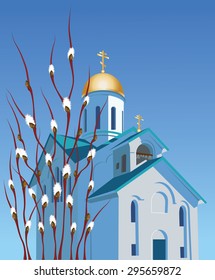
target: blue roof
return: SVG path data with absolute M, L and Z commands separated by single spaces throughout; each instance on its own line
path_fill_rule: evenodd
M 115 177 L 108 182 L 90 196 L 90 198 L 96 197 L 96 196 L 111 192 L 116 191 L 117 191 L 127 184 L 131 181 L 132 181 L 143 173 L 149 169 L 157 162 L 161 160 L 161 158 L 156 159 L 150 160 L 143 164 L 139 167 L 130 172 L 120 176 Z
M 78 154 L 79 160 L 81 160 L 86 157 L 89 151 L 90 145 L 91 144 L 87 141 L 82 139 L 79 139 L 77 143 L 78 150 Z M 75 142 L 75 138 L 73 137 L 67 137 L 66 142 L 66 151 L 67 155 L 69 155 L 74 146 Z M 64 142 L 65 136 L 61 135 L 57 135 L 56 141 L 63 150 L 64 144 Z M 75 149 L 72 156 L 72 160 L 75 162 L 77 162 L 77 153 Z M 51 135 L 52 137 L 54 136 L 52 135 Z
M 137 132 L 133 135 L 132 135 L 117 145 L 117 146 L 120 145 L 125 142 L 129 142 L 137 138 L 138 137 L 147 133 L 150 133 L 163 147 L 164 148 L 167 150 L 169 150 L 168 148 L 161 140 L 150 128 L 147 128 L 141 131 L 142 132 Z M 132 128 L 133 130 L 135 129 L 136 132 L 136 129 L 134 128 Z
M 198 201 L 202 201 L 203 203 L 207 203 L 206 202 L 202 196 L 191 186 L 175 168 L 163 157 L 160 157 L 160 158 L 149 160 L 148 161 L 132 171 L 123 175 L 113 178 L 94 193 L 89 198 L 93 198 L 107 193 L 116 192 L 118 191 L 127 185 L 132 181 L 141 175 L 154 166 L 161 162 L 166 163 L 178 178 L 183 182 L 186 187 Z

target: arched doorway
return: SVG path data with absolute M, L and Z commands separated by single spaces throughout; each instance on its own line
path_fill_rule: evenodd
M 168 246 L 167 234 L 162 230 L 158 230 L 154 232 L 152 236 L 152 254 L 153 260 L 164 260 L 168 259 L 168 254 L 167 250 Z

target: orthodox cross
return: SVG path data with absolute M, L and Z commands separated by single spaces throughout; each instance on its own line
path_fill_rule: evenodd
M 144 120 L 142 116 L 140 115 L 136 115 L 138 116 L 134 116 L 136 117 L 134 118 L 138 120 L 137 125 L 138 125 L 137 132 L 140 132 L 141 130 L 141 121 L 143 121 Z
M 98 56 L 102 57 L 102 61 L 100 61 L 100 63 L 102 66 L 102 71 L 100 72 L 105 73 L 105 68 L 106 66 L 104 62 L 106 61 L 103 59 L 109 59 L 108 55 L 107 57 L 107 52 L 106 54 L 104 50 L 100 51 L 102 52 L 97 53 L 97 57 Z

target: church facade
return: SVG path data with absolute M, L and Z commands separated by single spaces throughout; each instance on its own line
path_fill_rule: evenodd
M 102 72 L 92 76 L 89 83 L 88 94 L 90 101 L 83 113 L 82 123 L 83 133 L 78 142 L 80 166 L 84 166 L 84 162 L 90 147 L 90 142 L 94 134 L 95 122 L 97 129 L 97 141 L 93 144 L 97 154 L 94 160 L 94 176 L 95 186 L 89 198 L 89 211 L 95 213 L 109 201 L 97 220 L 88 240 L 87 259 L 144 259 L 148 260 L 155 259 L 198 259 L 198 206 L 206 201 L 195 190 L 165 158 L 164 153 L 168 151 L 167 147 L 152 130 L 148 128 L 141 130 L 140 122 L 142 117 L 137 115 L 138 123 L 138 128 L 124 129 L 124 105 L 125 97 L 123 87 L 116 77 L 105 72 L 104 67 L 105 52 L 101 52 L 102 60 Z M 84 194 L 83 185 L 89 185 L 89 175 L 83 175 L 78 183 L 77 191 L 74 195 L 74 205 L 77 201 L 76 209 L 73 216 L 78 225 L 83 223 L 84 202 L 81 198 Z M 52 187 L 53 183 L 45 163 L 44 154 L 40 159 L 39 168 L 43 170 L 41 180 L 45 191 L 50 199 L 50 204 L 46 211 L 47 216 L 53 215 L 53 194 Z M 57 151 L 53 166 L 56 173 L 56 178 L 62 183 L 62 171 L 63 162 L 62 151 L 64 136 L 57 135 Z M 45 240 L 47 248 L 53 248 L 52 230 L 49 225 L 44 225 L 46 229 Z M 75 139 L 69 136 L 66 143 L 66 152 L 70 152 L 74 144 Z M 51 153 L 53 149 L 53 136 L 49 135 L 45 148 Z M 70 168 L 74 171 L 77 158 L 75 154 L 70 161 Z M 58 215 L 61 216 L 63 202 L 61 197 L 58 201 Z M 38 241 L 37 250 L 37 258 L 41 258 L 41 246 Z M 86 96 L 88 81 L 83 88 L 82 99 Z M 63 259 L 69 259 L 68 250 L 63 250 Z M 51 259 L 53 255 L 51 250 L 47 250 L 46 257 Z M 66 220 L 66 232 L 70 229 L 68 214 Z M 68 192 L 69 194 L 74 179 L 70 178 Z M 65 237 L 64 247 L 68 247 L 70 241 Z M 32 186 L 36 184 L 35 177 L 31 181 Z M 81 236 L 76 236 L 75 243 Z M 56 240 L 60 242 L 59 235 Z M 37 239 L 41 238 L 38 233 Z M 103 109 L 101 116 L 98 116 Z

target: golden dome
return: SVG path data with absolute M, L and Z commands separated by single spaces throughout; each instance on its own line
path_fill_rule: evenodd
M 90 79 L 90 84 L 89 88 L 88 93 L 105 90 L 108 91 L 112 91 L 119 94 L 124 97 L 124 92 L 121 84 L 117 78 L 116 79 L 113 75 L 106 73 L 100 73 L 93 75 Z M 87 87 L 88 85 L 88 81 L 87 81 L 83 89 L 82 93 L 82 97 L 84 97 L 86 94 Z

